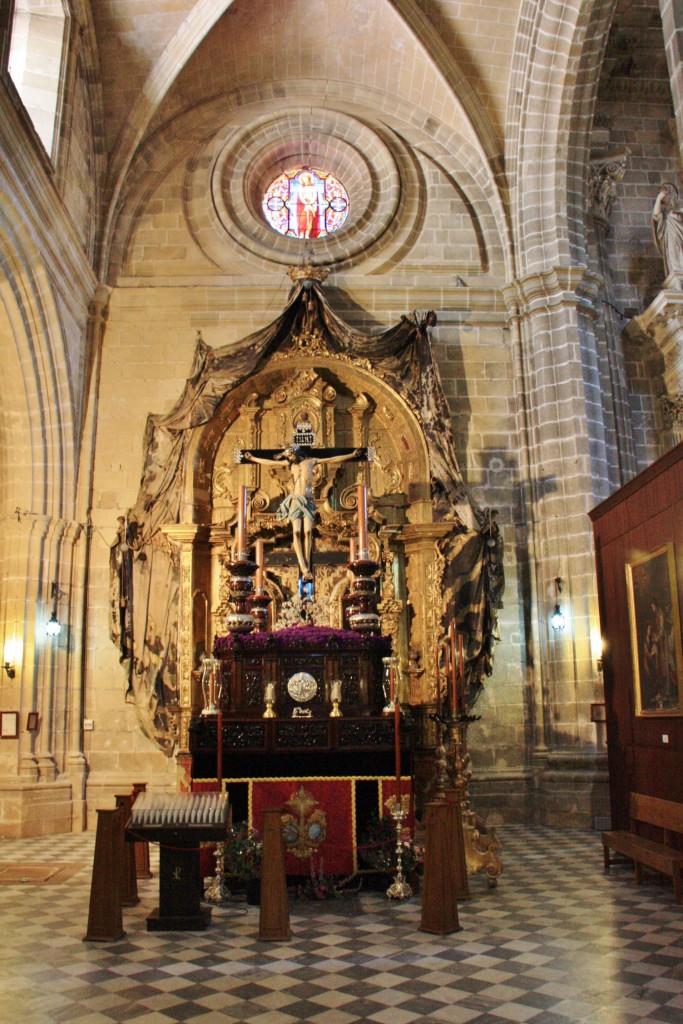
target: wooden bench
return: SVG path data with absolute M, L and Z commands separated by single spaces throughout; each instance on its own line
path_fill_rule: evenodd
M 674 834 L 683 835 L 683 804 L 632 792 L 630 799 L 630 831 L 604 831 L 602 837 L 605 870 L 610 871 L 610 849 L 634 861 L 635 877 L 637 885 L 642 884 L 642 867 L 645 865 L 672 878 L 673 882 L 675 903 L 680 905 L 683 895 L 682 875 L 683 871 L 683 851 L 674 848 L 672 842 Z M 661 832 L 661 841 L 657 841 L 638 834 L 641 825 L 656 826 Z

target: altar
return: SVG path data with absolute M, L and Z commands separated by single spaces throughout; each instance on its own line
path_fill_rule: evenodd
M 349 875 L 359 869 L 358 846 L 369 822 L 386 814 L 397 794 L 396 771 L 401 774 L 401 794 L 411 808 L 412 780 L 410 718 L 402 715 L 399 726 L 400 746 L 397 763 L 396 718 L 383 682 L 392 647 L 389 637 L 323 627 L 297 626 L 289 629 L 220 637 L 214 643 L 218 671 L 216 714 L 199 714 L 190 725 L 193 785 L 196 789 L 220 778 L 230 795 L 234 821 L 247 821 L 258 829 L 265 807 L 278 806 L 288 815 L 297 834 L 288 846 L 287 873 L 308 872 L 311 853 L 324 857 L 327 870 Z M 315 843 L 296 842 L 312 828 L 318 839 Z M 318 842 L 323 819 L 326 841 Z
M 136 505 L 120 519 L 118 539 L 111 552 L 111 631 L 127 673 L 126 699 L 135 705 L 143 730 L 177 765 L 179 788 L 189 788 L 203 779 L 232 782 L 236 817 L 247 817 L 265 780 L 354 780 L 349 801 L 383 809 L 379 781 L 406 778 L 418 816 L 427 801 L 455 788 L 462 797 L 469 771 L 462 740 L 456 749 L 450 732 L 465 726 L 492 670 L 497 610 L 503 585 L 502 550 L 494 509 L 474 507 L 459 469 L 452 428 L 431 341 L 436 314 L 416 311 L 382 333 L 362 334 L 341 321 L 321 289 L 330 269 L 306 265 L 289 269 L 294 287 L 280 316 L 251 335 L 214 350 L 198 336 L 193 370 L 172 411 L 147 420 L 144 472 Z M 219 666 L 214 678 L 221 695 L 214 702 L 201 685 L 208 660 Z M 388 655 L 395 659 L 396 702 L 392 702 L 383 666 Z

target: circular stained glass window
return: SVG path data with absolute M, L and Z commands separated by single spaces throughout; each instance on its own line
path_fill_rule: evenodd
M 323 237 L 340 229 L 347 217 L 349 206 L 348 196 L 342 184 L 332 175 L 318 168 L 299 167 L 282 172 L 268 187 L 263 200 L 263 213 L 270 226 L 282 234 L 299 238 L 312 238 Z

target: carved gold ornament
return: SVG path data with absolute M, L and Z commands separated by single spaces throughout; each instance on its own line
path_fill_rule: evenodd
M 281 816 L 282 830 L 286 851 L 301 859 L 309 859 L 326 839 L 327 825 L 327 815 L 322 809 L 313 810 L 319 802 L 302 785 L 286 804 L 293 812 Z

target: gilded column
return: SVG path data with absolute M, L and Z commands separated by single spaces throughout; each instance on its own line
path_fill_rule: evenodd
M 439 549 L 439 541 L 452 532 L 452 524 L 424 524 L 406 525 L 401 533 L 406 555 L 406 569 L 407 591 L 412 612 L 409 641 L 410 647 L 422 655 L 422 674 L 411 676 L 411 690 L 409 702 L 413 705 L 434 703 L 436 698 L 435 650 L 443 632 L 442 618 L 444 614 L 442 581 L 443 571 L 443 558 Z

